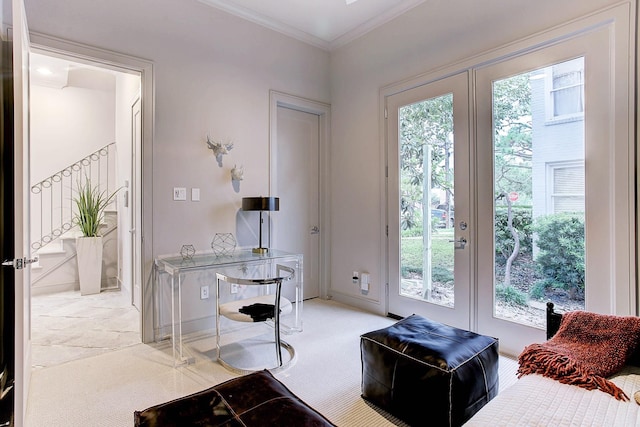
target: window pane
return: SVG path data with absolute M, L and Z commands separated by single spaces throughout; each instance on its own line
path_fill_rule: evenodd
M 453 94 L 449 94 L 399 108 L 399 122 L 401 197 L 400 213 L 401 221 L 401 295 L 424 300 L 449 307 L 454 307 L 454 255 L 453 236 L 454 204 L 453 169 Z
M 584 63 L 583 58 L 576 58 L 576 59 L 557 64 L 547 68 L 545 72 L 549 75 L 551 82 L 549 89 L 551 96 L 550 98 L 552 115 L 551 118 L 556 118 L 564 116 L 572 116 L 584 112 L 584 101 L 583 97 L 584 89 Z
M 585 192 L 584 157 L 584 115 L 576 116 L 574 120 L 563 122 L 546 121 L 547 102 L 552 102 L 554 115 L 582 113 L 582 58 L 574 60 L 497 81 L 493 83 L 494 163 L 494 189 L 495 193 L 494 240 L 495 248 L 494 315 L 500 318 L 537 327 L 544 328 L 544 312 L 546 302 L 551 301 L 561 310 L 584 309 L 584 196 Z M 553 81 L 552 98 L 548 97 L 548 81 Z
M 582 88 L 581 86 L 579 87 L 572 87 L 558 90 L 553 93 L 554 101 L 554 115 L 559 116 L 579 113 L 583 112 Z

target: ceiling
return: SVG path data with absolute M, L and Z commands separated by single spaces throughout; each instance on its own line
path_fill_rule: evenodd
M 201 2 L 321 48 L 331 50 L 357 38 L 424 2 L 426 0 L 198 0 Z
M 269 28 L 326 50 L 331 50 L 359 37 L 424 2 L 426 0 L 197 0 L 203 3 Z M 97 74 L 106 71 L 86 65 L 43 55 L 31 54 L 31 84 L 60 88 L 78 84 L 78 79 L 70 79 L 81 72 L 85 75 L 90 72 Z M 42 75 L 43 69 L 49 70 Z
M 103 68 L 97 67 L 52 56 L 31 52 L 29 56 L 30 62 L 30 72 L 29 76 L 31 85 L 43 86 L 52 88 L 61 89 L 67 87 L 80 87 L 101 90 L 106 90 L 110 91 L 115 90 L 115 78 L 116 72 Z

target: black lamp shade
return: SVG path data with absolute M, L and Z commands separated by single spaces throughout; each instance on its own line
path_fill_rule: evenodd
M 242 211 L 279 211 L 279 198 L 275 197 L 246 197 L 242 199 Z

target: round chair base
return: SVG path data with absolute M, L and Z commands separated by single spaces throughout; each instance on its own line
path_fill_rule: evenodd
M 287 361 L 283 354 L 283 360 L 281 365 L 272 367 L 264 366 L 258 367 L 244 368 L 234 365 L 228 361 L 225 361 L 221 354 L 218 358 L 218 363 L 230 371 L 239 374 L 244 375 L 266 369 L 272 373 L 281 372 L 294 364 L 297 357 L 295 350 L 292 346 L 284 341 L 280 341 L 281 349 L 286 350 L 289 356 Z M 275 343 L 271 343 L 271 345 L 275 345 Z

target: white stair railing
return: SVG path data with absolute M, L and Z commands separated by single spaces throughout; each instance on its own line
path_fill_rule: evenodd
M 105 190 L 110 194 L 115 187 L 116 146 L 114 142 L 105 146 L 41 181 L 31 186 L 31 246 L 33 250 L 39 250 L 73 228 L 73 220 L 75 209 L 73 199 L 77 192 L 78 184 L 84 184 L 87 178 L 91 180 L 92 185 L 99 185 L 100 189 Z

